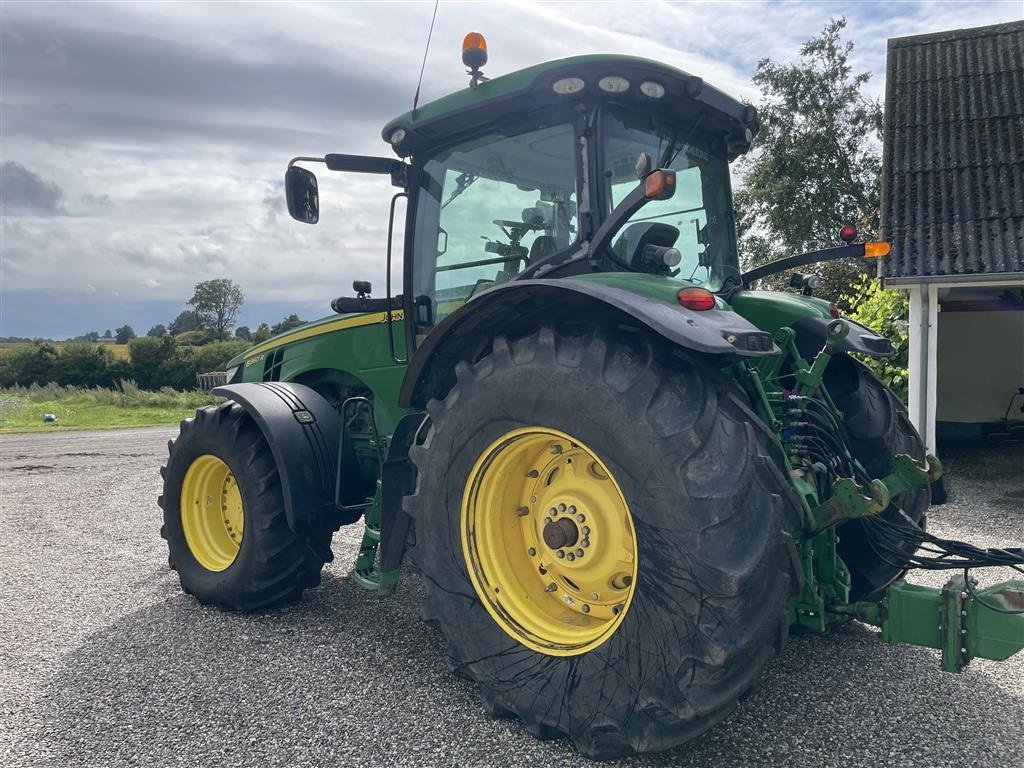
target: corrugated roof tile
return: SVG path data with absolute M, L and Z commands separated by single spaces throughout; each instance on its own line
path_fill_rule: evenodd
M 888 49 L 882 188 L 882 231 L 893 244 L 892 256 L 879 264 L 884 276 L 899 277 L 1024 271 L 1024 21 L 889 40 Z

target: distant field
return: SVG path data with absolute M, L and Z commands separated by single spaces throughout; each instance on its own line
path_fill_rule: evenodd
M 91 346 L 104 347 L 110 349 L 116 358 L 123 360 L 129 360 L 129 349 L 127 344 L 94 344 Z M 0 342 L 0 354 L 9 349 L 13 349 L 29 345 L 32 342 L 19 342 L 15 343 L 5 342 Z M 77 344 L 80 342 L 47 342 L 58 348 L 64 347 L 72 343 Z
M 50 385 L 46 386 L 18 387 L 0 391 L 0 433 L 21 432 L 58 432 L 70 430 L 152 426 L 173 424 L 194 414 L 195 409 L 204 405 L 222 402 L 222 399 L 198 392 L 179 392 L 169 389 L 153 392 L 143 391 L 126 381 L 119 390 L 91 389 Z M 44 414 L 53 414 L 57 421 L 44 421 Z

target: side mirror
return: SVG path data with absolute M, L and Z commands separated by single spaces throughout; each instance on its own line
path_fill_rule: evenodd
M 316 176 L 309 170 L 292 164 L 287 170 L 285 177 L 285 185 L 286 197 L 289 214 L 296 220 L 303 223 L 314 224 L 318 222 L 319 214 L 318 186 Z

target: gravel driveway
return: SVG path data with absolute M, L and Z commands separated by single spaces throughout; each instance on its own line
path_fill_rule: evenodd
M 158 469 L 173 429 L 108 431 L 0 437 L 0 765 L 5 766 L 381 766 L 588 766 L 565 741 L 536 742 L 516 721 L 488 719 L 470 685 L 448 673 L 439 636 L 419 622 L 420 583 L 410 573 L 393 599 L 383 601 L 351 585 L 345 577 L 357 548 L 357 529 L 335 537 L 336 562 L 326 570 L 324 583 L 297 605 L 256 616 L 229 615 L 201 606 L 180 592 L 158 532 Z M 728 720 L 684 748 L 616 763 L 625 765 L 732 766 L 1006 766 L 1024 766 L 1024 654 L 1002 664 L 976 660 L 962 676 L 939 672 L 936 651 L 883 645 L 869 627 L 853 623 L 826 636 L 797 635 L 768 670 L 761 687 Z M 954 502 L 931 511 L 932 531 L 986 545 L 1009 545 L 1024 540 L 1024 449 L 946 456 L 953 478 Z M 983 585 L 1012 575 L 1004 569 L 978 573 Z M 920 573 L 911 580 L 939 585 L 946 575 Z

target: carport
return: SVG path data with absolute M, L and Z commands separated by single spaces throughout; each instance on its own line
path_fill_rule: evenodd
M 996 437 L 1007 431 L 1004 415 L 1011 399 L 1024 384 L 1024 21 L 888 40 L 881 222 L 884 237 L 892 242 L 892 255 L 878 266 L 885 287 L 898 287 L 909 293 L 909 413 L 930 451 L 950 440 Z M 1017 396 L 1009 417 L 1019 416 L 1024 397 Z

